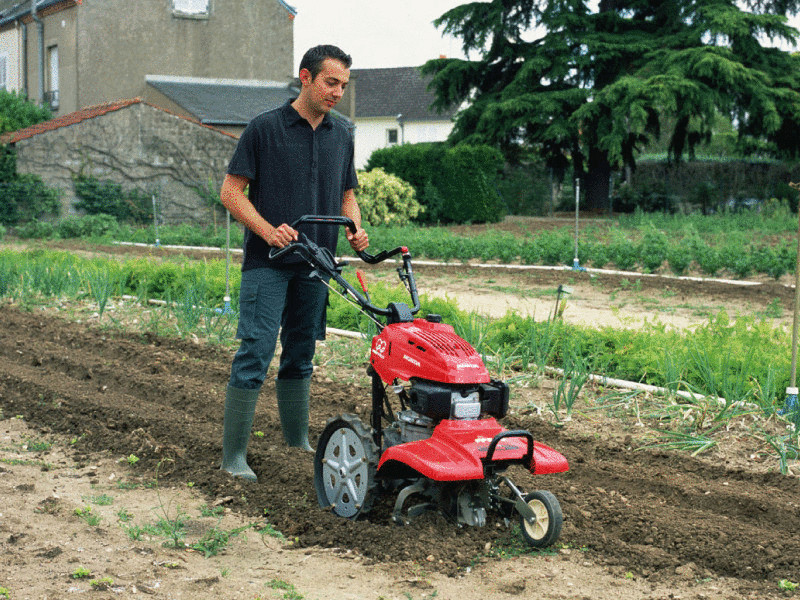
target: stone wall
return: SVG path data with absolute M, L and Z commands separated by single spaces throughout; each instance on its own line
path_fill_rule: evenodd
M 75 213 L 74 204 L 77 199 L 72 178 L 80 174 L 119 183 L 126 189 L 134 188 L 156 196 L 159 213 L 166 224 L 186 223 L 204 225 L 214 222 L 215 215 L 204 193 L 217 196 L 226 168 L 237 142 L 236 137 L 177 116 L 142 102 L 138 102 L 121 109 L 77 123 L 41 133 L 16 142 L 18 173 L 31 173 L 39 175 L 47 185 L 63 190 L 61 217 Z

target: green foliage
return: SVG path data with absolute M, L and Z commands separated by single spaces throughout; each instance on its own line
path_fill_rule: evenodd
M 75 177 L 73 181 L 76 193 L 80 199 L 75 204 L 75 208 L 83 211 L 89 215 L 103 214 L 112 216 L 121 221 L 136 223 L 143 223 L 148 222 L 151 216 L 151 195 L 136 188 L 124 189 L 121 184 L 108 180 L 98 180 L 97 178 L 81 174 Z
M 497 182 L 503 167 L 503 159 L 499 151 L 486 145 L 476 146 L 463 145 L 450 148 L 438 143 L 423 143 L 402 145 L 376 150 L 367 163 L 367 170 L 380 168 L 410 183 L 425 210 L 417 216 L 417 220 L 428 222 L 497 222 L 505 213 L 505 208 L 497 188 Z
M 669 243 L 665 233 L 656 229 L 652 225 L 646 229 L 642 240 L 638 250 L 639 257 L 642 265 L 647 272 L 653 272 L 659 269 L 668 257 Z
M 503 159 L 499 151 L 488 146 L 474 146 L 460 145 L 447 150 L 444 159 L 439 177 L 433 180 L 444 200 L 442 212 L 438 217 L 440 221 L 460 223 L 473 222 L 477 223 L 494 222 L 501 220 L 505 213 L 505 208 L 496 187 L 496 181 L 503 165 Z
M 8 91 L 3 88 L 0 92 L 0 134 L 18 130 L 52 118 L 52 114 L 48 106 L 40 107 L 34 103 L 30 102 L 23 96 L 15 91 Z
M 422 72 L 432 77 L 437 109 L 469 104 L 458 113 L 450 142 L 499 146 L 508 157 L 538 150 L 547 165 L 563 175 L 567 165 L 586 180 L 588 207 L 606 208 L 608 172 L 623 165 L 634 167 L 640 147 L 664 132 L 670 159 L 693 158 L 696 149 L 708 144 L 714 131 L 722 131 L 729 142 L 734 136 L 719 119 L 723 114 L 736 123 L 737 152 L 795 156 L 800 152 L 800 117 L 795 109 L 800 98 L 800 55 L 768 44 L 766 40 L 782 40 L 793 46 L 798 34 L 784 19 L 798 10 L 797 2 L 768 3 L 751 12 L 749 7 L 707 0 L 690 3 L 646 3 L 630 0 L 594 5 L 548 0 L 494 0 L 461 4 L 444 13 L 434 24 L 461 40 L 463 51 L 475 59 L 434 59 L 423 65 Z M 669 210 L 674 199 L 668 190 L 653 187 L 649 204 Z M 535 30 L 535 41 L 527 38 Z
M 13 225 L 38 220 L 47 215 L 58 215 L 60 208 L 59 198 L 60 192 L 45 185 L 39 176 L 30 174 L 13 177 L 10 181 L 0 182 L 0 224 Z
M 434 181 L 437 176 L 447 148 L 446 144 L 429 142 L 416 144 L 403 144 L 375 150 L 371 155 L 364 169 L 370 171 L 376 168 L 381 168 L 388 173 L 393 174 L 412 185 L 420 196 L 427 183 Z
M 379 167 L 367 172 L 358 173 L 359 184 L 357 196 L 362 218 L 368 225 L 404 225 L 419 215 L 422 209 L 415 196 L 415 191 L 412 186 L 396 176 L 385 172 Z
M 94 214 L 79 217 L 71 216 L 64 219 L 59 222 L 56 228 L 59 237 L 66 239 L 73 238 L 102 238 L 114 235 L 119 229 L 119 224 L 114 216 L 107 214 Z

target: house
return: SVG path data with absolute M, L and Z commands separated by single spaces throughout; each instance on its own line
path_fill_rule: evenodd
M 355 160 L 357 168 L 363 168 L 374 150 L 398 144 L 428 142 L 445 140 L 452 129 L 455 110 L 439 113 L 431 108 L 434 98 L 433 93 L 427 89 L 429 79 L 425 78 L 417 67 L 352 69 L 350 82 L 340 103 L 337 108 L 355 124 Z
M 16 151 L 18 172 L 37 174 L 49 186 L 63 190 L 62 215 L 74 212 L 75 195 L 72 179 L 79 175 L 88 175 L 134 187 L 153 196 L 158 204 L 160 217 L 167 223 L 189 223 L 202 225 L 214 222 L 213 194 L 205 193 L 210 190 L 209 179 L 222 176 L 237 142 L 236 136 L 167 111 L 137 98 L 95 105 L 2 136 L 0 142 L 12 145 Z
M 217 194 L 239 132 L 255 114 L 282 103 L 293 94 L 293 21 L 296 11 L 283 0 L 0 0 L 0 87 L 20 92 L 41 105 L 48 103 L 56 118 L 3 138 L 16 147 L 18 172 L 37 174 L 64 192 L 62 214 L 74 213 L 72 176 L 80 174 L 106 179 L 159 196 L 165 221 L 209 222 L 208 198 Z
M 293 21 L 296 11 L 283 0 L 121 0 L 0 0 L 0 87 L 24 93 L 29 99 L 50 105 L 56 115 L 62 115 L 87 107 L 126 98 L 141 98 L 152 102 L 153 87 L 148 84 L 148 77 L 199 78 L 213 82 L 218 79 L 281 82 L 288 85 L 293 77 Z

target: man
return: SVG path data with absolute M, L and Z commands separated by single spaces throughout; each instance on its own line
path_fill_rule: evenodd
M 323 283 L 310 277 L 310 267 L 290 253 L 277 262 L 268 260 L 270 247 L 281 248 L 298 239 L 298 232 L 289 225 L 304 214 L 343 215 L 351 218 L 358 228 L 355 234 L 346 229 L 347 238 L 355 251 L 368 247 L 368 236 L 361 226 L 360 212 L 354 193 L 357 182 L 353 160 L 354 140 L 344 125 L 328 113 L 339 101 L 349 80 L 350 56 L 335 46 L 318 46 L 307 51 L 299 66 L 301 89 L 299 96 L 281 107 L 255 116 L 243 133 L 232 158 L 221 189 L 221 201 L 234 218 L 246 226 L 240 295 L 240 312 L 237 336 L 241 341 L 232 365 L 225 401 L 222 469 L 235 476 L 256 481 L 256 475 L 247 464 L 246 455 L 256 402 L 274 352 L 279 329 L 282 349 L 276 383 L 276 392 L 283 435 L 287 445 L 311 450 L 308 439 L 308 408 L 310 380 L 316 341 L 324 336 L 327 289 Z M 305 231 L 313 241 L 334 251 L 338 232 L 333 226 L 314 226 Z

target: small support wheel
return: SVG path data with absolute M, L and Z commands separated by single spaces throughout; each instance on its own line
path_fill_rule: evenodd
M 335 417 L 328 422 L 318 441 L 314 465 L 314 484 L 320 506 L 331 509 L 338 516 L 354 519 L 371 509 L 377 487 L 375 476 L 378 462 L 378 449 L 372 438 L 371 431 L 354 415 L 347 414 Z
M 524 500 L 537 516 L 534 523 L 528 522 L 524 517 L 520 515 L 520 525 L 523 536 L 528 544 L 537 548 L 544 548 L 550 546 L 559 538 L 563 523 L 563 514 L 557 498 L 550 491 L 540 490 L 525 495 Z

